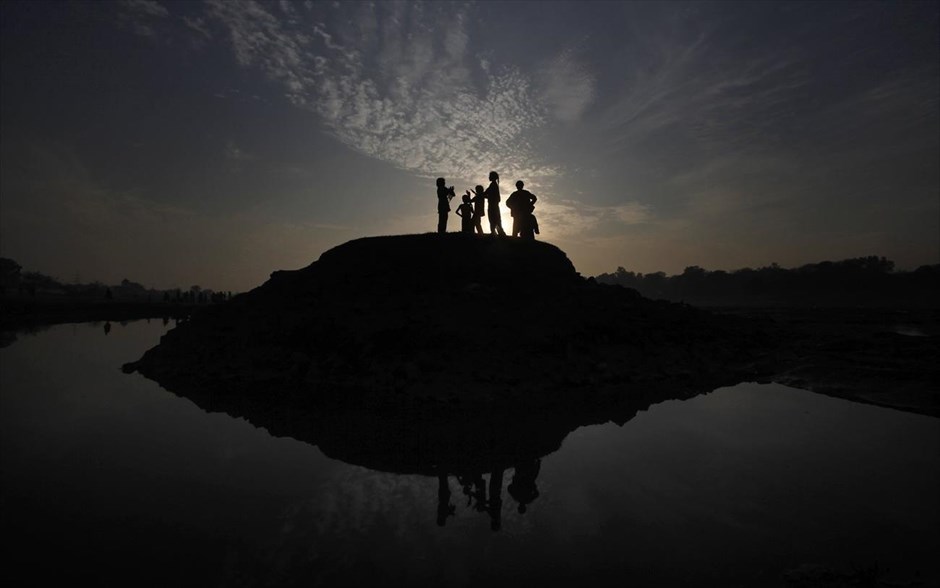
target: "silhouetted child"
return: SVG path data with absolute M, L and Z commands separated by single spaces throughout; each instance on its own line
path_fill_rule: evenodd
M 462 198 L 462 204 L 457 207 L 456 214 L 461 217 L 461 231 L 464 233 L 472 234 L 474 229 L 474 219 L 475 217 L 474 208 L 469 194 L 464 194 Z
M 455 195 L 453 186 L 447 187 L 445 178 L 441 177 L 436 180 L 438 203 L 438 213 L 439 217 L 438 228 L 438 233 L 445 233 L 448 214 L 450 210 L 449 202 Z
M 488 203 L 487 214 L 490 224 L 491 234 L 496 234 L 500 236 L 505 236 L 505 232 L 501 224 L 501 216 L 499 204 L 501 200 L 499 188 L 499 177 L 497 172 L 491 171 L 488 176 L 490 183 L 485 192 L 485 196 Z
M 477 234 L 484 234 L 481 221 L 485 214 L 484 206 L 486 201 L 483 185 L 477 185 L 474 189 L 471 201 L 474 205 L 474 228 Z M 467 190 L 466 194 L 471 196 L 471 191 Z

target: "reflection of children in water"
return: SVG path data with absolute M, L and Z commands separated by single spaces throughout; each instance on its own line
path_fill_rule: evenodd
M 490 476 L 488 509 L 491 519 L 491 531 L 499 531 L 501 527 L 501 517 L 502 497 L 501 497 L 503 477 L 503 469 L 494 469 Z
M 476 472 L 455 475 L 461 487 L 463 495 L 467 497 L 466 507 L 471 507 L 476 511 L 481 513 L 486 512 L 490 517 L 492 531 L 499 531 L 501 527 L 502 492 L 504 468 L 494 466 L 489 478 L 488 489 L 482 473 Z M 541 459 L 533 459 L 516 464 L 513 478 L 507 488 L 509 494 L 518 504 L 518 512 L 523 515 L 529 505 L 540 495 L 536 483 L 541 463 Z M 447 475 L 439 475 L 437 522 L 438 526 L 444 526 L 447 517 L 456 515 L 456 507 L 450 503 L 451 494 Z
M 466 507 L 472 507 L 477 512 L 490 514 L 491 522 L 491 530 L 498 531 L 501 527 L 502 489 L 504 468 L 494 467 L 489 479 L 487 497 L 487 484 L 481 473 L 476 472 L 464 475 L 457 475 L 457 479 L 467 500 Z M 446 482 L 446 478 L 439 476 L 438 524 L 443 526 L 443 522 L 449 514 L 454 514 L 455 508 L 449 505 L 450 511 L 446 510 L 444 495 L 441 490 Z M 449 487 L 446 491 L 449 498 Z M 443 478 L 445 482 L 439 482 Z
M 467 498 L 467 502 L 466 506 L 472 506 L 477 512 L 484 512 L 486 509 L 486 489 L 484 480 L 481 473 L 476 472 L 469 474 L 457 476 L 458 482 L 462 487 L 462 492 Z
M 526 511 L 527 505 L 535 500 L 539 495 L 536 483 L 536 479 L 540 469 L 540 459 L 536 459 L 529 462 L 525 462 L 517 465 L 515 469 L 515 473 L 512 480 L 507 489 L 510 495 L 518 504 L 518 512 L 523 515 Z
M 438 476 L 439 485 L 438 492 L 437 526 L 444 526 L 446 522 L 447 517 L 455 515 L 456 506 L 450 503 L 451 492 L 450 491 L 448 478 L 445 474 Z

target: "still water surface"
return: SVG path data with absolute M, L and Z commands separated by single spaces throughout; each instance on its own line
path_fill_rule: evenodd
M 785 586 L 830 572 L 843 572 L 847 581 L 869 572 L 886 581 L 937 583 L 940 572 L 940 420 L 831 398 L 777 385 L 742 384 L 688 400 L 661 402 L 624 424 L 583 427 L 569 434 L 559 450 L 542 458 L 524 514 L 508 489 L 517 472 L 504 471 L 500 530 L 452 476 L 448 481 L 453 514 L 439 527 L 439 480 L 431 477 L 378 472 L 327 458 L 315 447 L 292 439 L 277 438 L 241 419 L 204 411 L 140 376 L 120 373 L 120 364 L 137 359 L 166 329 L 160 321 L 139 321 L 105 331 L 102 324 L 62 325 L 20 339 L 0 352 L 0 494 L 2 510 L 2 581 L 7 587 L 89 579 L 101 585 L 225 585 L 565 585 L 575 581 L 596 585 Z

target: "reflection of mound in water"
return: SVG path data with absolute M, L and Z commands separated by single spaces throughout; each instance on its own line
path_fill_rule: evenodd
M 686 399 L 715 389 L 721 383 L 687 381 L 657 385 L 652 383 L 621 388 L 619 394 L 601 394 L 589 389 L 580 389 L 576 402 L 539 401 L 514 403 L 487 404 L 477 407 L 412 398 L 406 402 L 368 406 L 358 403 L 346 403 L 327 394 L 317 395 L 304 386 L 267 387 L 262 393 L 253 388 L 225 387 L 228 377 L 207 386 L 191 385 L 189 378 L 176 378 L 171 375 L 160 383 L 172 392 L 188 399 L 207 412 L 223 412 L 264 428 L 273 436 L 288 437 L 317 446 L 328 457 L 380 471 L 431 476 L 492 472 L 496 468 L 516 468 L 523 463 L 523 472 L 511 480 L 520 495 L 537 495 L 524 478 L 535 479 L 539 459 L 557 450 L 568 433 L 582 426 L 612 422 L 622 425 L 653 404 L 670 399 Z M 501 394 L 480 389 L 479 395 L 518 397 L 510 390 L 503 390 Z
M 672 398 L 687 398 L 696 394 L 694 390 L 684 389 L 678 393 L 663 391 L 631 394 L 632 404 L 620 401 L 586 405 L 580 410 L 555 411 L 543 409 L 524 412 L 466 413 L 458 409 L 419 405 L 409 412 L 313 405 L 286 390 L 270 392 L 278 401 L 263 401 L 251 396 L 194 394 L 186 396 L 207 412 L 224 412 L 236 418 L 242 418 L 278 437 L 288 437 L 317 446 L 327 456 L 348 463 L 386 472 L 432 476 L 491 472 L 495 468 L 514 468 L 519 464 L 530 463 L 557 450 L 567 434 L 581 426 L 612 421 L 622 424 L 653 403 Z
M 526 512 L 527 505 L 539 497 L 539 493 L 536 481 L 540 470 L 541 460 L 536 459 L 523 462 L 516 465 L 513 479 L 507 489 L 509 493 L 518 504 L 518 510 L 521 515 Z
M 488 521 L 492 531 L 501 530 L 505 493 L 509 506 L 522 515 L 540 495 L 538 480 L 542 458 L 558 450 L 569 433 L 582 426 L 612 422 L 622 425 L 652 404 L 669 399 L 684 399 L 712 390 L 711 386 L 698 389 L 688 388 L 635 390 L 618 398 L 608 398 L 565 410 L 499 411 L 488 414 L 468 414 L 450 407 L 415 406 L 413 411 L 381 411 L 315 405 L 288 390 L 270 390 L 272 401 L 263 401 L 254 396 L 238 397 L 231 394 L 189 396 L 197 405 L 209 412 L 224 412 L 263 428 L 275 437 L 288 437 L 317 446 L 325 456 L 380 472 L 426 476 L 428 481 L 437 480 L 436 524 L 443 527 L 457 513 L 474 511 Z M 450 488 L 452 477 L 459 486 L 458 497 Z

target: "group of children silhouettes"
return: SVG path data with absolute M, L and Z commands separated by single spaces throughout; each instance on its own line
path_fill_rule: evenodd
M 472 192 L 468 189 L 462 197 L 462 201 L 455 213 L 461 217 L 461 232 L 483 234 L 482 221 L 484 214 L 484 203 L 486 203 L 486 213 L 490 226 L 490 234 L 506 236 L 501 223 L 499 181 L 498 173 L 492 170 L 489 174 L 490 185 L 484 190 L 483 185 L 477 185 Z M 506 202 L 511 211 L 513 221 L 512 236 L 528 239 L 534 239 L 534 235 L 539 233 L 538 224 L 534 214 L 534 205 L 537 200 L 535 195 L 524 189 L 524 181 L 516 181 L 517 190 L 510 195 Z M 445 233 L 450 206 L 450 200 L 455 197 L 454 186 L 448 187 L 444 178 L 437 178 L 438 210 L 439 217 L 438 232 Z

